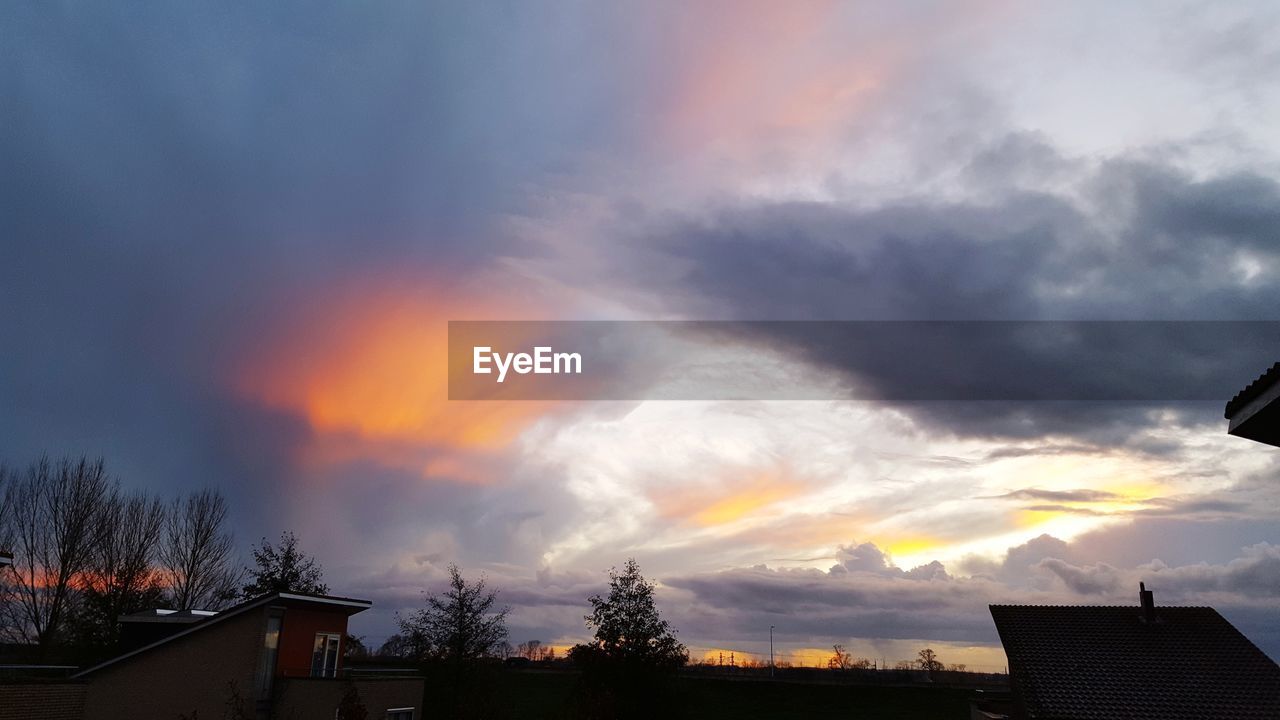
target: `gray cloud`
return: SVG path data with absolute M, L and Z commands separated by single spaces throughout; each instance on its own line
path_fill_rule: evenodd
M 1246 502 L 1232 497 L 1239 492 L 1234 489 L 1227 491 L 1224 496 L 1190 494 L 1166 497 L 1132 498 L 1129 502 L 1137 503 L 1139 507 L 1111 510 L 1063 503 L 1102 503 L 1126 499 L 1112 492 L 1085 489 L 1058 491 L 1026 488 L 995 496 L 989 496 L 989 499 L 1036 501 L 1024 506 L 1025 510 L 1097 516 L 1168 517 L 1199 517 L 1203 518 L 1240 517 L 1247 516 L 1252 507 Z
M 1057 558 L 1046 558 L 1036 565 L 1037 569 L 1047 570 L 1060 579 L 1067 588 L 1078 594 L 1112 594 L 1121 589 L 1121 577 L 1116 569 L 1105 564 L 1098 564 L 1082 567 L 1073 565 Z
M 1117 496 L 1113 493 L 1105 491 L 1085 489 L 1058 491 L 1046 490 L 1035 488 L 1025 488 L 993 497 L 1000 499 L 1041 500 L 1063 502 L 1069 501 L 1080 502 L 1095 502 L 1115 499 Z
M 863 543 L 855 546 L 842 546 L 837 553 L 837 564 L 830 568 L 829 574 L 862 573 L 871 573 L 888 576 L 925 580 L 945 580 L 949 577 L 941 563 L 934 561 L 905 571 L 892 564 L 887 556 L 874 543 Z
M 1280 302 L 1276 237 L 1280 232 L 1280 186 L 1270 178 L 1241 171 L 1200 180 L 1167 166 L 1119 157 L 1084 174 L 1063 194 L 1011 190 L 996 202 L 948 203 L 914 197 L 866 210 L 835 203 L 777 203 L 723 209 L 704 218 L 645 228 L 643 237 L 677 258 L 685 269 L 674 281 L 668 274 L 640 277 L 641 282 L 670 284 L 689 313 L 744 319 L 1005 320 L 1271 320 Z M 887 352 L 873 343 L 816 341 L 803 322 L 753 326 L 749 340 L 791 353 L 816 366 L 846 375 L 864 397 L 991 399 L 987 402 L 913 403 L 904 406 L 925 421 L 957 434 L 1020 438 L 1063 433 L 1096 445 L 1118 445 L 1153 424 L 1197 426 L 1220 421 L 1222 403 L 1272 361 L 1279 340 L 1274 326 L 1208 322 L 1197 329 L 1154 323 L 1066 326 L 1030 323 L 1026 332 L 995 331 L 984 343 L 971 336 L 985 328 L 941 325 L 936 337 L 917 331 L 915 350 Z M 1044 147 L 1002 149 L 1004 163 L 1044 163 Z M 1007 398 L 1035 396 L 1037 382 L 1050 399 L 1075 398 L 1092 402 L 1012 402 Z M 1173 402 L 1192 386 L 1213 402 Z M 1148 440 L 1142 450 L 1159 454 L 1173 449 Z
M 765 566 L 663 579 L 667 586 L 690 593 L 695 610 L 676 610 L 683 616 L 716 617 L 718 638 L 750 637 L 753 631 L 786 615 L 788 642 L 825 642 L 832 638 L 924 638 L 962 642 L 991 643 L 995 641 L 986 605 L 994 603 L 1049 604 L 1136 604 L 1139 579 L 1158 592 L 1158 602 L 1169 604 L 1210 604 L 1239 620 L 1241 629 L 1272 655 L 1280 653 L 1280 646 L 1272 642 L 1271 618 L 1259 608 L 1275 610 L 1280 579 L 1280 548 L 1264 543 L 1245 548 L 1224 564 L 1195 563 L 1173 567 L 1157 560 L 1123 568 L 1103 562 L 1083 562 L 1082 548 L 1047 535 L 1010 549 L 1002 563 L 986 567 L 993 572 L 954 578 L 939 564 L 928 573 L 891 568 L 874 545 L 864 544 L 843 548 L 840 562 L 827 572 L 803 569 L 772 569 Z

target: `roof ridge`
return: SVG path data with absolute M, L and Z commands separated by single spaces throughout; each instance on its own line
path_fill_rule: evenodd
M 1049 608 L 1076 609 L 1127 609 L 1142 610 L 1141 605 L 1104 605 L 1052 604 L 989 604 L 989 608 Z M 1155 609 L 1206 609 L 1213 610 L 1212 606 L 1200 605 L 1157 605 Z
M 1229 419 L 1245 405 L 1259 395 L 1265 387 L 1275 380 L 1280 380 L 1280 361 L 1277 361 L 1242 390 L 1237 393 L 1227 402 L 1224 411 L 1224 417 Z

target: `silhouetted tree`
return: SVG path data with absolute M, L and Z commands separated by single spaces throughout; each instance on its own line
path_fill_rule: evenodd
M 279 546 L 273 545 L 265 538 L 253 550 L 254 567 L 247 568 L 251 581 L 243 587 L 242 596 L 247 599 L 274 592 L 294 592 L 312 594 L 326 594 L 329 588 L 322 581 L 323 571 L 317 562 L 299 549 L 296 536 L 290 532 L 283 532 L 281 536 Z
M 575 646 L 571 652 L 595 654 L 604 661 L 642 668 L 679 668 L 689 661 L 687 649 L 676 640 L 668 622 L 661 618 L 654 599 L 656 585 L 643 577 L 635 560 L 629 559 L 620 573 L 615 569 L 610 571 L 610 590 L 607 598 L 597 595 L 589 598 L 593 612 L 585 618 L 589 628 L 594 629 L 594 639 L 589 643 Z
M 393 634 L 386 639 L 379 647 L 376 653 L 377 656 L 391 658 L 419 658 L 420 654 L 414 653 L 410 643 L 403 634 Z
M 5 590 L 7 611 L 10 617 L 6 631 L 16 639 L 37 643 L 45 653 L 63 639 L 67 623 L 76 608 L 77 596 L 92 561 L 95 547 L 101 542 L 105 525 L 101 520 L 101 507 L 111 488 L 102 460 L 64 458 L 54 463 L 47 456 L 34 463 L 20 476 L 9 472 L 5 483 L 4 524 L 12 545 L 14 561 Z
M 488 590 L 483 578 L 471 584 L 465 580 L 457 566 L 451 563 L 449 587 L 442 593 L 425 597 L 425 606 L 406 618 L 397 618 L 403 635 L 416 640 L 418 645 L 435 659 L 456 663 L 468 663 L 492 655 L 507 636 L 505 618 L 510 609 L 496 607 L 497 592 Z
M 160 500 L 140 492 L 125 493 L 117 486 L 104 498 L 97 521 L 103 524 L 83 577 L 83 600 L 75 623 L 77 639 L 83 645 L 95 650 L 113 646 L 118 637 L 117 618 L 121 615 L 159 606 L 164 591 L 152 562 L 161 537 L 165 518 L 165 508 Z
M 828 661 L 827 665 L 828 669 L 842 670 L 861 669 L 869 669 L 873 667 L 872 661 L 865 658 L 856 658 L 850 653 L 846 652 L 843 645 L 833 645 L 834 654 Z
M 473 583 L 466 581 L 458 567 L 450 564 L 448 587 L 438 595 L 424 595 L 426 605 L 407 617 L 397 617 L 401 633 L 414 657 L 437 664 L 436 672 L 428 673 L 443 685 L 437 696 L 441 705 L 434 714 L 446 717 L 490 717 L 495 713 L 494 670 L 481 661 L 495 655 L 507 639 L 505 620 L 510 608 L 497 606 L 497 592 L 487 588 L 483 578 Z
M 369 656 L 369 650 L 363 640 L 363 636 L 357 636 L 349 633 L 345 635 L 343 642 L 343 652 L 344 658 L 365 658 Z
M 174 500 L 168 511 L 164 535 L 158 555 L 161 571 L 168 588 L 170 604 L 176 609 L 222 609 L 236 598 L 240 573 L 234 563 L 234 538 L 228 526 L 228 511 L 225 499 L 215 490 L 205 489 Z
M 667 621 L 661 618 L 654 599 L 656 585 L 643 577 L 635 560 L 629 559 L 620 573 L 616 568 L 610 571 L 610 588 L 607 596 L 591 596 L 592 613 L 585 618 L 588 627 L 594 630 L 593 641 L 573 646 L 568 656 L 582 671 L 579 695 L 579 714 L 589 717 L 640 717 L 671 716 L 678 711 L 669 684 L 670 675 L 688 662 L 688 651 L 675 637 Z
M 930 672 L 943 670 L 944 666 L 942 662 L 938 660 L 935 652 L 930 648 L 924 648 L 918 654 L 917 665 L 922 669 Z

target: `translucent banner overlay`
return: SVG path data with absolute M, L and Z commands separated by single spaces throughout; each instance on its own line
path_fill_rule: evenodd
M 450 400 L 791 400 L 964 401 L 1069 401 L 1153 403 L 1183 401 L 1226 401 L 1280 357 L 1280 321 L 450 321 L 448 379 Z

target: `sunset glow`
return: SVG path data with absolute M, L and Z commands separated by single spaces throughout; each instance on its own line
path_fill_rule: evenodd
M 122 3 L 0 3 L 5 109 L 0 115 L 5 200 L 0 237 L 0 466 L 21 475 L 42 457 L 101 458 L 112 488 L 145 494 L 165 507 L 206 489 L 225 498 L 230 563 L 240 571 L 260 539 L 294 533 L 335 594 L 373 602 L 348 628 L 373 649 L 399 637 L 402 619 L 451 582 L 450 565 L 497 591 L 512 645 L 536 641 L 563 653 L 594 634 L 583 618 L 615 569 L 634 559 L 693 660 L 768 657 L 770 626 L 777 655 L 796 665 L 825 665 L 834 647 L 892 666 L 931 646 L 946 662 L 1005 669 L 991 605 L 1134 605 L 1141 582 L 1165 605 L 1212 606 L 1273 659 L 1280 656 L 1280 454 L 1229 432 L 1223 405 L 1280 357 L 1280 82 L 1280 13 L 1273 3 L 877 3 L 708 0 L 691 3 L 302 3 Z M 539 347 L 581 359 L 581 372 L 474 373 L 475 363 L 538 358 Z M 462 337 L 465 320 L 494 332 L 494 342 Z M 22 535 L 7 531 L 0 506 L 0 552 Z

